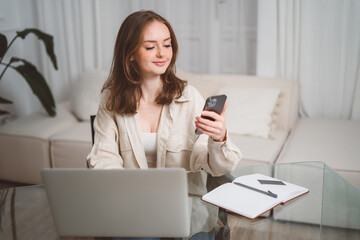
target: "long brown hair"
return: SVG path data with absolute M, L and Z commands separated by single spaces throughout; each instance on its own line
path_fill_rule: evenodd
M 140 76 L 141 71 L 136 61 L 131 61 L 132 57 L 140 46 L 142 39 L 143 31 L 147 24 L 153 21 L 158 21 L 166 25 L 169 30 L 171 39 L 171 43 L 173 54 L 171 61 L 165 73 L 161 75 L 163 86 L 162 92 L 156 97 L 156 102 L 161 105 L 170 104 L 174 98 L 180 98 L 187 82 L 175 76 L 175 65 L 177 54 L 178 46 L 175 34 L 169 22 L 159 15 L 151 11 L 139 11 L 133 13 L 126 18 L 120 28 L 117 37 L 114 50 L 114 55 L 110 73 L 108 78 L 103 87 L 102 91 L 108 89 L 109 93 L 106 105 L 106 109 L 120 114 L 134 114 L 137 110 L 137 104 L 141 96 L 141 80 Z

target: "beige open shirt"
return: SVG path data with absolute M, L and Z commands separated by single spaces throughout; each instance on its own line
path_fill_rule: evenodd
M 217 176 L 229 173 L 236 167 L 242 156 L 240 151 L 233 143 L 232 145 L 228 134 L 226 142 L 215 142 L 205 134 L 199 136 L 195 134 L 195 117 L 200 115 L 204 104 L 204 100 L 200 93 L 194 87 L 187 85 L 184 90 L 183 94 L 180 98 L 175 100 L 170 104 L 163 107 L 157 134 L 157 159 L 156 168 L 162 168 L 181 167 L 193 172 L 202 169 L 214 176 Z M 93 147 L 87 158 L 90 165 L 95 168 L 140 168 L 144 169 L 148 168 L 147 162 L 142 141 L 142 132 L 138 113 L 132 114 L 117 114 L 106 110 L 105 103 L 108 94 L 105 90 L 102 94 L 98 111 L 94 123 L 95 137 Z

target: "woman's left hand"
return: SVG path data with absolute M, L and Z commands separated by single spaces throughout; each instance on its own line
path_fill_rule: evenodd
M 226 140 L 226 134 L 225 113 L 227 102 L 225 102 L 224 107 L 220 115 L 215 112 L 211 111 L 206 111 L 206 110 L 201 113 L 201 116 L 214 118 L 213 119 L 216 121 L 212 121 L 199 116 L 197 118 L 196 116 L 195 124 L 196 128 L 204 134 L 210 136 L 213 140 L 217 142 L 221 142 Z

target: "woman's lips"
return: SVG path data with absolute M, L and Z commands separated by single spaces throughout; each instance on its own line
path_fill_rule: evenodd
M 166 63 L 166 61 L 156 61 L 152 63 L 156 64 L 154 65 L 160 66 L 164 66 Z

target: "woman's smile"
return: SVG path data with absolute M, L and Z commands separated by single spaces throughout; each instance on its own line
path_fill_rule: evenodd
M 153 63 L 158 66 L 160 66 L 160 67 L 165 65 L 166 63 L 166 61 L 154 61 Z

